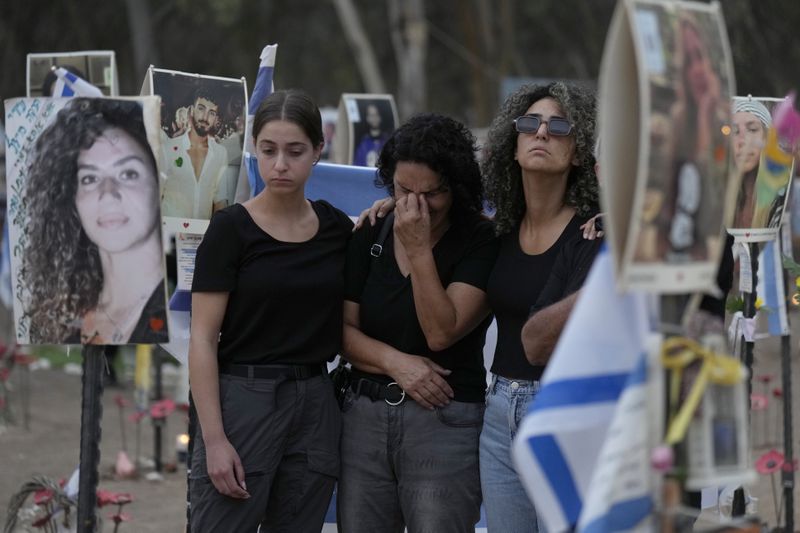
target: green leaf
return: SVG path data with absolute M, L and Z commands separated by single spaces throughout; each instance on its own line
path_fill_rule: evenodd
M 182 157 L 178 157 L 175 161 L 175 165 L 180 168 L 183 164 L 183 159 Z
M 727 299 L 726 304 L 726 310 L 732 314 L 744 310 L 744 299 L 740 296 L 732 296 Z

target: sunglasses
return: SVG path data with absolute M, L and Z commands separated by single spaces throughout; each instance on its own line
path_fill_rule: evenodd
M 542 120 L 541 115 L 523 115 L 514 119 L 516 131 L 520 133 L 536 133 L 543 122 L 547 125 L 547 131 L 550 135 L 557 136 L 567 136 L 572 132 L 573 126 L 567 119 L 558 117 L 551 117 L 549 121 Z

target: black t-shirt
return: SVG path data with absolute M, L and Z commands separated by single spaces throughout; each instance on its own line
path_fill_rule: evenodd
M 725 317 L 725 305 L 728 294 L 732 288 L 733 282 L 734 261 L 732 251 L 734 240 L 733 236 L 728 233 L 725 243 L 717 274 L 717 285 L 723 294 L 719 297 L 704 295 L 700 304 L 700 309 L 704 310 L 719 318 L 724 321 Z
M 218 356 L 220 362 L 247 364 L 317 364 L 333 358 L 338 353 L 341 343 L 345 253 L 352 223 L 348 216 L 328 203 L 322 200 L 310 202 L 319 220 L 319 230 L 310 240 L 298 243 L 278 241 L 262 230 L 253 220 L 243 205 L 235 204 L 215 213 L 197 251 L 192 292 L 226 291 L 230 293 L 221 329 Z
M 532 366 L 526 358 L 521 340 L 521 330 L 531 313 L 558 301 L 579 289 L 583 283 L 600 245 L 598 240 L 590 241 L 583 239 L 580 226 L 589 219 L 574 216 L 554 244 L 542 254 L 529 255 L 522 250 L 519 243 L 519 226 L 502 236 L 498 258 L 489 280 L 488 290 L 489 302 L 497 320 L 497 344 L 491 371 L 495 374 L 512 379 L 539 380 L 544 370 L 544 366 Z
M 395 259 L 392 230 L 387 236 L 381 255 L 377 258 L 370 256 L 370 247 L 377 240 L 381 225 L 361 227 L 353 237 L 348 248 L 345 291 L 345 299 L 360 304 L 360 330 L 368 336 L 392 346 L 405 353 L 427 357 L 453 373 L 445 378 L 453 390 L 456 402 L 483 402 L 486 383 L 482 352 L 486 330 L 491 321 L 490 316 L 473 330 L 447 349 L 435 352 L 430 350 L 417 317 L 413 296 L 411 279 L 402 275 Z M 452 225 L 433 248 L 434 260 L 443 288 L 454 282 L 464 282 L 485 291 L 489 275 L 497 254 L 497 242 L 491 222 L 481 219 L 475 223 L 458 227 Z M 355 371 L 355 375 L 385 382 L 392 381 L 389 377 Z

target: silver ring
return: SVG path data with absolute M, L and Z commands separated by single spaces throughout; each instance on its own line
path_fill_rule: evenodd
M 398 383 L 394 382 L 392 382 L 386 385 L 387 389 L 392 386 L 396 386 L 400 389 L 402 394 L 401 395 L 400 399 L 396 402 L 391 402 L 387 399 L 385 399 L 385 401 L 388 405 L 392 406 L 396 406 L 400 404 L 404 401 L 406 394 L 404 390 L 400 387 Z

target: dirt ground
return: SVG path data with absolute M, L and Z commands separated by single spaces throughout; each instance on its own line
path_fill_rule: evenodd
M 9 381 L 14 388 L 10 396 L 10 407 L 17 420 L 14 424 L 0 425 L 0 525 L 5 523 L 7 502 L 20 486 L 34 475 L 44 475 L 56 479 L 68 477 L 77 466 L 79 450 L 81 377 L 60 368 L 33 371 L 29 374 L 30 414 L 28 430 L 23 427 L 22 412 L 24 371 L 14 370 Z M 181 464 L 174 473 L 165 473 L 160 481 L 148 481 L 143 477 L 133 480 L 115 480 L 112 474 L 115 457 L 122 447 L 118 408 L 114 398 L 119 393 L 132 402 L 134 394 L 132 382 L 132 353 L 123 353 L 128 370 L 123 389 L 106 388 L 103 398 L 103 411 L 99 489 L 132 493 L 134 501 L 124 509 L 133 518 L 130 523 L 122 525 L 120 530 L 147 533 L 179 532 L 184 530 L 185 519 L 186 471 Z M 774 387 L 780 387 L 780 340 L 767 338 L 756 342 L 754 376 L 771 375 L 775 378 L 768 386 L 754 380 L 754 392 L 767 393 L 772 404 L 764 411 L 753 413 L 751 438 L 753 460 L 772 447 L 782 450 L 781 402 L 770 393 Z M 757 501 L 758 515 L 772 526 L 776 524 L 770 477 L 761 475 L 750 490 Z M 175 438 L 186 429 L 186 416 L 177 410 L 169 417 L 163 432 L 163 459 L 165 463 L 175 462 Z M 794 396 L 800 397 L 800 372 L 797 360 L 800 316 L 796 313 L 792 314 L 794 335 L 792 343 Z M 149 418 L 141 423 L 141 457 L 152 458 L 153 432 Z M 126 420 L 129 454 L 134 457 L 135 425 Z M 800 407 L 795 401 L 794 412 L 795 456 L 798 455 L 799 415 Z M 800 490 L 795 490 L 795 529 L 800 529 Z M 176 379 L 170 374 L 165 379 L 165 395 L 172 396 Z M 706 510 L 703 515 L 708 520 L 715 520 L 714 511 Z M 104 507 L 101 511 L 104 518 L 113 512 Z M 126 418 L 133 410 L 129 406 L 125 411 Z M 144 467 L 144 474 L 153 469 Z M 111 530 L 107 521 L 106 532 Z
M 17 418 L 16 424 L 0 429 L 0 456 L 2 460 L 2 474 L 0 478 L 0 524 L 5 524 L 8 500 L 21 485 L 35 475 L 43 475 L 54 479 L 69 478 L 79 463 L 81 379 L 79 375 L 69 374 L 62 369 L 34 370 L 30 375 L 30 410 L 29 429 L 23 428 L 22 413 L 21 376 L 19 370 L 15 370 L 17 381 L 12 396 L 12 408 Z M 114 463 L 122 445 L 118 408 L 114 396 L 121 394 L 133 403 L 133 386 L 129 384 L 124 388 L 106 388 L 103 398 L 103 410 L 99 488 L 116 492 L 127 492 L 133 496 L 133 502 L 125 506 L 124 511 L 131 515 L 132 522 L 121 525 L 120 530 L 147 533 L 179 532 L 185 530 L 186 468 L 181 465 L 172 473 L 164 473 L 160 481 L 148 481 L 142 476 L 138 479 L 116 480 L 113 475 Z M 176 460 L 175 443 L 177 434 L 186 432 L 186 416 L 179 410 L 168 417 L 163 430 L 163 445 L 162 462 L 175 464 Z M 149 417 L 141 421 L 140 456 L 146 461 L 152 461 L 154 448 L 153 427 Z M 133 410 L 129 406 L 125 410 L 128 451 L 132 460 L 135 456 L 135 424 L 126 418 Z M 116 508 L 105 507 L 99 511 L 106 522 L 105 531 L 113 530 L 107 518 Z M 172 394 L 171 380 L 167 378 L 166 396 Z M 154 470 L 144 465 L 141 473 L 146 474 Z

